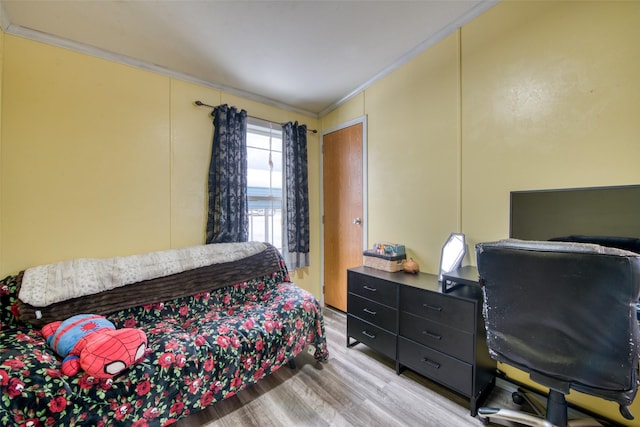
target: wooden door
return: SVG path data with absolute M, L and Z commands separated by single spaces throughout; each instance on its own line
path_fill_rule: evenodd
M 362 265 L 363 235 L 363 122 L 323 135 L 323 176 L 324 236 L 324 303 L 338 309 L 346 312 L 347 290 L 347 268 Z

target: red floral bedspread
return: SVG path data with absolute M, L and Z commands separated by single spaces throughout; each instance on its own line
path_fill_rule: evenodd
M 214 291 L 116 312 L 106 316 L 118 327 L 139 327 L 146 332 L 149 343 L 145 359 L 111 380 L 96 380 L 82 372 L 74 377 L 63 376 L 60 371 L 61 360 L 47 345 L 38 330 L 18 321 L 10 311 L 16 297 L 16 275 L 0 281 L 0 387 L 2 394 L 0 405 L 0 426 L 164 426 L 232 395 L 278 369 L 310 345 L 314 346 L 316 360 L 323 361 L 328 357 L 321 306 L 313 296 L 289 281 L 286 267 L 270 275 L 231 285 Z

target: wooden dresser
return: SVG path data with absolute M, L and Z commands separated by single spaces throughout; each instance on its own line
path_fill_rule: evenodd
M 478 286 L 452 285 L 447 293 L 442 293 L 436 276 L 424 273 L 413 275 L 401 272 L 391 273 L 366 267 L 348 269 L 347 324 L 347 346 L 363 343 L 396 361 L 396 371 L 398 375 L 406 367 L 469 398 L 471 415 L 476 417 L 478 406 L 495 384 L 496 363 L 489 356 L 486 344 L 486 336 L 482 314 L 482 292 Z

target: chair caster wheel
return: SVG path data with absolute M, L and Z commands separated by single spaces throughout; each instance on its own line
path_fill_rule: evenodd
M 523 395 L 521 393 L 516 391 L 512 393 L 512 400 L 515 404 L 520 405 L 524 404 L 525 403 L 525 399 Z
M 483 425 L 488 426 L 490 422 L 490 421 L 489 417 L 478 417 L 480 421 Z

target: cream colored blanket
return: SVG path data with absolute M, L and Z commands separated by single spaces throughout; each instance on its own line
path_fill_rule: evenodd
M 98 259 L 82 258 L 34 267 L 25 270 L 18 298 L 26 303 L 36 307 L 45 307 L 51 304 L 79 297 L 95 294 L 130 284 L 178 273 L 188 270 L 215 264 L 236 261 L 266 250 L 266 244 L 259 242 L 245 242 L 243 243 L 222 243 L 196 246 L 107 259 Z

